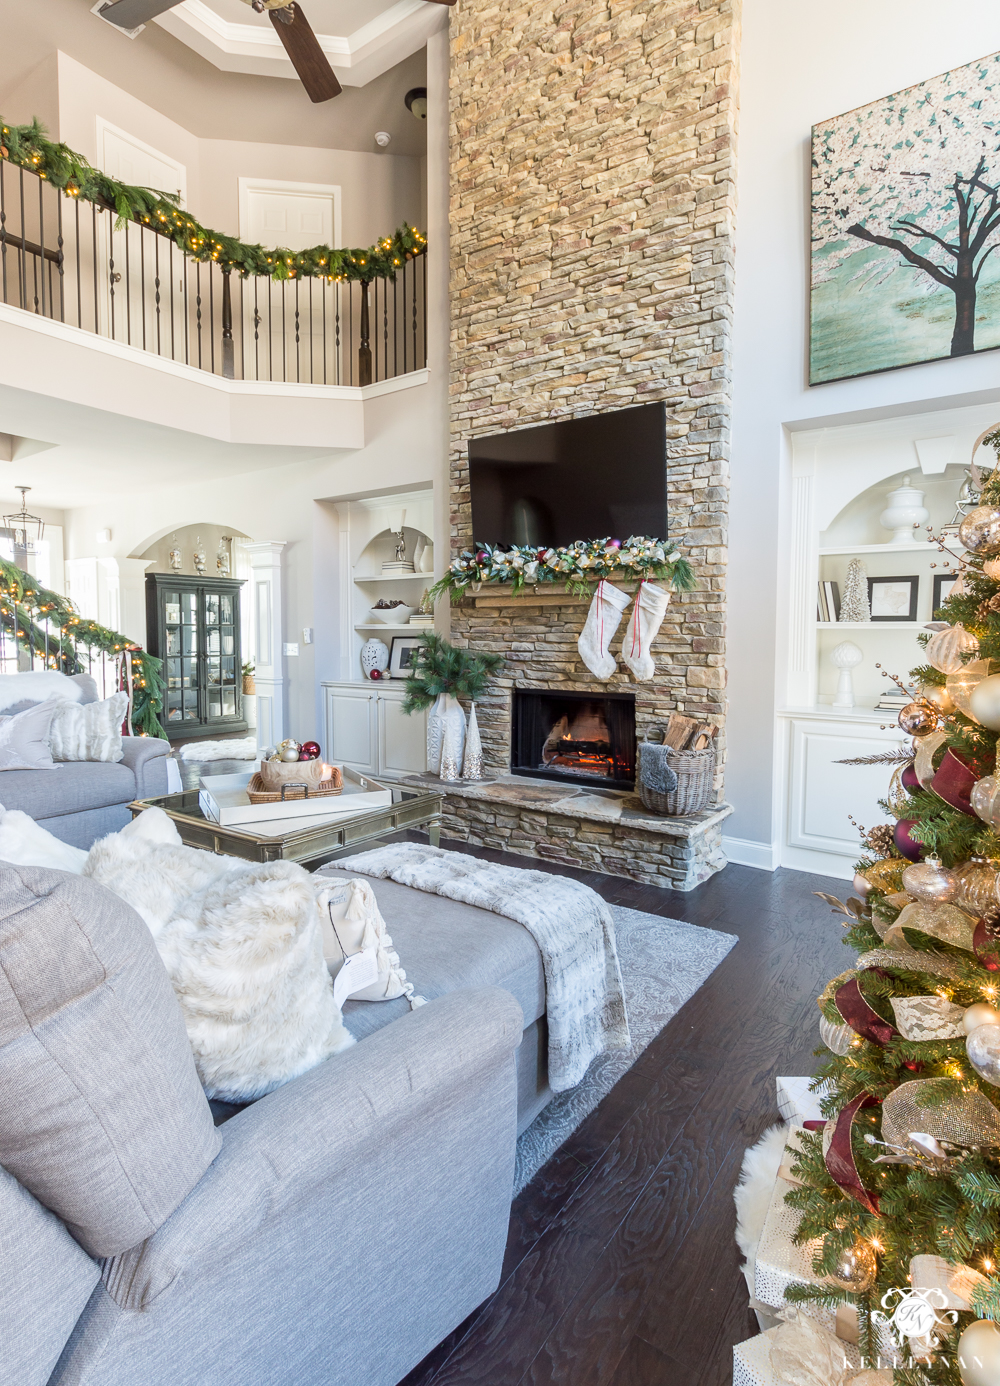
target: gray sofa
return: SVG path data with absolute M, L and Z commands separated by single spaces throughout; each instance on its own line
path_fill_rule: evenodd
M 344 1019 L 362 1042 L 212 1128 L 202 1091 L 190 1092 L 193 1069 L 180 1012 L 147 929 L 128 906 L 90 880 L 35 868 L 0 866 L 0 1165 L 0 1380 L 30 1386 L 393 1386 L 497 1286 L 506 1239 L 517 1131 L 544 1102 L 544 989 L 537 949 L 521 925 L 381 880 L 372 883 L 408 975 L 430 1004 L 409 1013 L 404 1002 L 347 1004 Z
M 23 811 L 62 841 L 87 850 L 99 836 L 122 829 L 133 818 L 127 807 L 132 800 L 168 793 L 167 760 L 171 747 L 169 741 L 148 737 L 124 737 L 122 762 L 62 762 L 57 769 L 4 771 L 0 776 L 0 804 L 6 809 Z

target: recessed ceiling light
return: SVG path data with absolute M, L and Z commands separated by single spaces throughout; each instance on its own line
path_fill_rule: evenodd
M 427 117 L 427 91 L 423 86 L 409 90 L 404 99 L 406 107 L 414 117 L 424 122 Z

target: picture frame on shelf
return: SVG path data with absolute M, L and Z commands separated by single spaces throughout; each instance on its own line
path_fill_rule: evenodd
M 919 587 L 919 575 L 903 576 L 868 576 L 868 588 L 871 622 L 916 622 Z
M 934 614 L 943 604 L 950 594 L 951 590 L 958 579 L 958 573 L 938 573 L 933 576 L 933 589 L 932 618 L 934 618 Z
M 422 643 L 421 637 L 399 636 L 393 636 L 391 644 L 389 667 L 387 672 L 390 679 L 405 679 L 411 676 Z

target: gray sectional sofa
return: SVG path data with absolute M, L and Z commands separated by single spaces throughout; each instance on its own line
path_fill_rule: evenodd
M 0 1166 L 0 1330 L 0 1380 L 35 1386 L 393 1386 L 498 1285 L 508 1226 L 517 1134 L 549 1100 L 545 1058 L 544 982 L 539 951 L 525 928 L 500 916 L 379 879 L 371 883 L 410 980 L 430 1004 L 410 1012 L 404 1002 L 348 1002 L 343 1015 L 359 1044 L 246 1108 L 216 1109 L 218 1154 L 205 1153 L 207 1104 L 191 1087 L 176 1041 L 181 1014 L 145 925 L 123 902 L 87 879 L 39 869 L 0 865 Z M 68 1215 L 54 1196 L 28 1191 L 34 1171 L 23 1112 L 9 1110 L 27 1063 L 39 1093 L 38 1044 L 68 1067 L 80 1101 L 47 1110 L 42 1086 L 41 1160 L 61 1141 L 62 1179 L 83 1183 L 84 1194 Z M 97 1176 L 122 1166 L 131 1183 L 108 1211 L 127 1219 L 111 1242 L 79 1241 Z M 111 1005 L 96 1047 L 74 1023 L 72 1001 Z M 194 1151 L 206 1166 L 178 1201 L 177 1179 Z M 151 1056 L 125 1042 L 136 1025 L 156 1038 Z M 30 936 L 32 949 L 8 968 L 6 953 Z M 79 995 L 53 1006 L 52 986 L 75 987 Z M 174 1053 L 177 1073 L 148 1070 Z M 99 956 L 109 937 L 117 939 L 115 958 Z M 173 1113 L 182 1088 L 187 1107 Z
M 169 741 L 147 737 L 124 737 L 122 762 L 62 762 L 57 769 L 4 771 L 0 776 L 0 804 L 4 809 L 24 811 L 62 841 L 87 850 L 99 836 L 118 831 L 132 820 L 127 805 L 135 799 L 168 793 L 167 757 L 171 749 Z

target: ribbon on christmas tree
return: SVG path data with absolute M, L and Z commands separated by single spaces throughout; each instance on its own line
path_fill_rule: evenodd
M 864 1188 L 856 1164 L 852 1147 L 852 1129 L 854 1120 L 859 1111 L 878 1104 L 878 1099 L 868 1093 L 863 1093 L 844 1108 L 833 1123 L 832 1132 L 828 1123 L 829 1136 L 824 1135 L 824 1163 L 830 1176 L 841 1190 L 873 1214 L 879 1215 L 879 1202 L 877 1193 Z
M 862 995 L 857 978 L 853 978 L 838 989 L 834 995 L 834 1002 L 845 1024 L 864 1038 L 883 1047 L 889 1043 L 897 1034 L 895 1027 L 876 1012 Z

